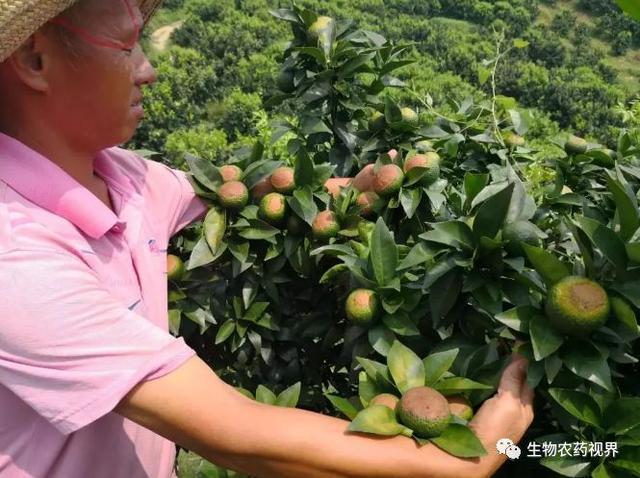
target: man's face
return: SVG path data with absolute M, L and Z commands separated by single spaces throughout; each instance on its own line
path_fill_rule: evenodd
M 60 18 L 65 22 L 81 32 L 71 32 L 67 35 L 71 41 L 71 51 L 62 41 L 54 46 L 55 51 L 50 62 L 50 94 L 47 100 L 47 107 L 64 135 L 79 146 L 90 149 L 101 149 L 126 142 L 132 137 L 143 115 L 141 103 L 142 96 L 141 85 L 154 83 L 156 73 L 137 42 L 136 33 L 136 23 L 141 26 L 143 21 L 141 13 L 135 2 L 130 0 L 131 11 L 123 0 L 86 0 Z M 110 45 L 116 43 L 133 46 L 133 51 L 128 51 L 103 45 Z M 88 38 L 82 32 L 89 33 Z

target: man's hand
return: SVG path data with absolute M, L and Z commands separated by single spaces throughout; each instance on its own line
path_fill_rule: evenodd
M 492 476 L 504 462 L 508 458 L 504 455 L 498 455 L 496 447 L 497 441 L 504 438 L 511 439 L 516 445 L 520 441 L 533 420 L 533 403 L 534 391 L 526 384 L 526 371 L 528 364 L 525 358 L 514 353 L 511 363 L 504 370 L 496 395 L 485 402 L 476 414 L 470 424 L 490 454 L 480 460 L 487 471 L 487 476 Z

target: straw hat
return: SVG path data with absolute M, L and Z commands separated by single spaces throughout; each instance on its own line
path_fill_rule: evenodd
M 79 0 L 0 0 L 0 63 L 4 60 L 45 23 L 76 3 Z M 138 3 L 146 23 L 163 0 L 140 0 Z

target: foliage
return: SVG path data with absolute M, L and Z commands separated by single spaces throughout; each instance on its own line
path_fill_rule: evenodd
M 411 435 L 390 412 L 368 404 L 377 393 L 401 393 L 419 384 L 432 385 L 445 394 L 464 394 L 476 408 L 493 393 L 511 350 L 516 349 L 530 360 L 529 383 L 537 389 L 536 420 L 523 442 L 553 434 L 564 441 L 620 441 L 620 456 L 601 460 L 577 457 L 569 464 L 561 460 L 509 463 L 500 476 L 540 473 L 542 466 L 568 476 L 608 473 L 623 477 L 637 451 L 638 401 L 637 375 L 639 227 L 637 200 L 640 183 L 635 135 L 622 131 L 613 154 L 602 144 L 588 143 L 584 153 L 565 152 L 565 139 L 548 121 L 519 107 L 513 98 L 496 94 L 501 61 L 530 47 L 526 40 L 501 37 L 501 46 L 478 71 L 480 85 L 493 93 L 452 103 L 446 114 L 435 109 L 432 96 L 421 96 L 392 74 L 410 62 L 411 50 L 350 22 L 326 22 L 315 36 L 309 33 L 319 15 L 297 8 L 276 10 L 273 15 L 290 26 L 293 40 L 284 51 L 282 69 L 293 83 L 269 94 L 266 108 L 280 107 L 293 113 L 272 125 L 275 143 L 286 135 L 286 154 L 276 155 L 263 132 L 251 148 L 237 149 L 229 160 L 243 169 L 242 181 L 251 189 L 283 163 L 294 167 L 296 188 L 285 198 L 288 209 L 285 221 L 269 223 L 255 201 L 239 211 L 222 209 L 216 197 L 223 180 L 211 160 L 187 154 L 185 158 L 195 190 L 212 205 L 206 219 L 172 240 L 171 252 L 185 259 L 187 274 L 171 284 L 170 315 L 174 332 L 179 332 L 224 379 L 245 390 L 265 386 L 281 392 L 300 382 L 300 407 L 326 413 L 342 412 L 352 421 L 351 429 L 374 433 Z M 606 325 L 583 339 L 564 335 L 549 324 L 545 310 L 548 289 L 569 274 L 585 276 L 600 283 L 617 305 Z M 370 163 L 375 174 L 386 164 L 406 165 L 419 149 L 438 152 L 440 177 L 425 183 L 426 167 L 407 171 L 400 191 L 385 199 L 367 220 L 356 203 L 357 191 L 352 184 L 333 197 L 322 187 L 332 174 L 354 174 Z M 367 288 L 378 296 L 384 313 L 367 324 L 349 322 L 345 312 L 345 298 L 356 288 Z M 481 454 L 472 437 L 457 424 L 437 445 L 454 454 Z M 320 211 L 333 211 L 342 228 L 336 237 L 319 239 L 309 228 Z M 504 227 L 525 222 L 540 246 L 510 243 L 502 234 Z M 414 97 L 418 115 L 414 119 L 395 98 Z M 523 139 L 535 125 L 537 149 Z M 579 87 L 585 79 L 578 78 L 564 88 Z

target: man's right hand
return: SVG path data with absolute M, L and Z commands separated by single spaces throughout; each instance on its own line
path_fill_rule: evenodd
M 533 402 L 534 392 L 526 382 L 527 359 L 514 353 L 511 363 L 504 369 L 496 395 L 485 402 L 478 411 L 470 424 L 488 451 L 488 456 L 481 459 L 487 470 L 486 476 L 492 476 L 504 463 L 507 459 L 506 455 L 498 454 L 496 447 L 497 440 L 507 438 L 517 445 L 532 422 L 534 414 L 533 409 Z

